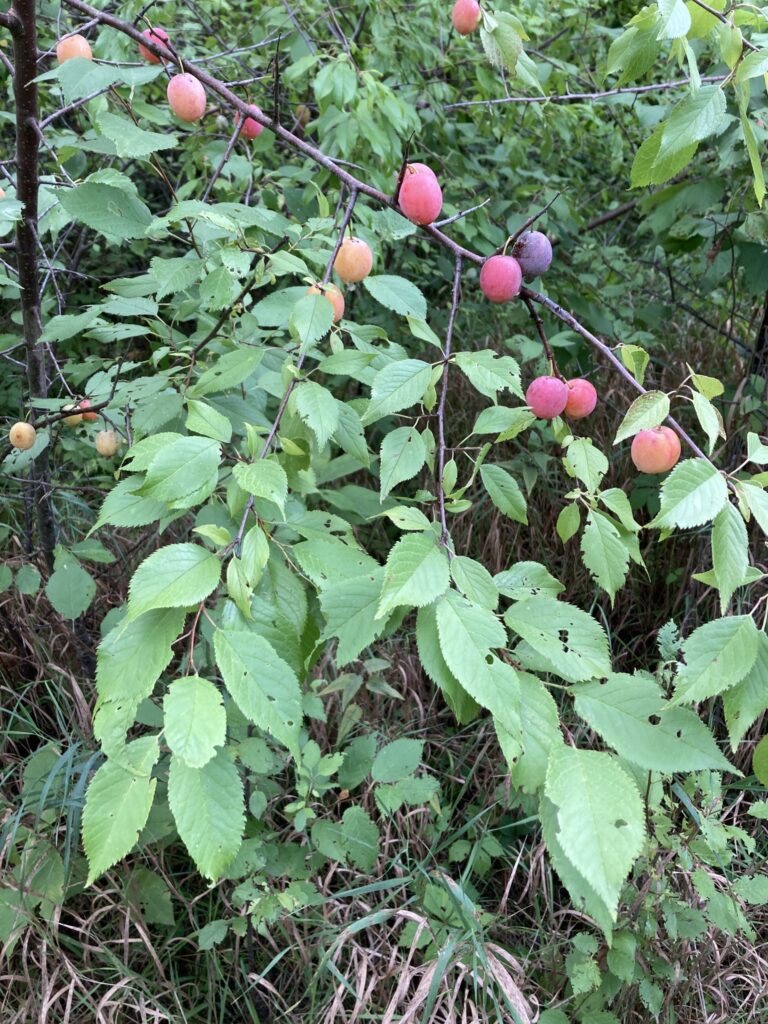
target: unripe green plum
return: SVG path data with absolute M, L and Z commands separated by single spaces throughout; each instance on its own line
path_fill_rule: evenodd
M 637 469 L 648 474 L 660 474 L 670 471 L 677 463 L 681 455 L 681 444 L 680 439 L 676 432 L 669 427 L 663 426 L 641 431 L 634 436 L 631 446 L 631 458 Z
M 535 379 L 529 386 L 526 392 L 526 403 L 534 414 L 539 418 L 548 420 L 563 414 L 568 398 L 568 387 L 562 379 L 552 376 L 542 376 Z
M 495 255 L 486 260 L 482 266 L 480 273 L 480 286 L 486 298 L 495 303 L 507 302 L 519 294 L 522 283 L 522 273 L 519 263 L 514 257 L 502 255 Z
M 306 127 L 312 116 L 310 108 L 305 104 L 298 104 L 295 110 L 295 117 L 301 127 Z
M 414 223 L 424 226 L 432 223 L 439 215 L 442 208 L 442 191 L 436 176 L 426 164 L 416 162 L 407 165 L 398 197 L 398 203 L 404 216 Z
M 373 260 L 373 254 L 366 242 L 359 238 L 349 237 L 342 242 L 334 262 L 334 270 L 345 283 L 355 283 L 363 280 L 371 272 Z
M 475 0 L 456 0 L 452 10 L 451 19 L 456 31 L 463 36 L 471 34 L 479 25 L 482 15 L 480 4 Z
M 321 294 L 330 302 L 333 308 L 333 319 L 334 323 L 338 322 L 343 317 L 345 309 L 345 302 L 343 294 L 339 288 L 332 283 L 327 285 L 315 285 L 308 288 L 307 293 L 311 295 Z
M 511 252 L 520 264 L 525 280 L 531 280 L 545 273 L 549 268 L 552 262 L 553 254 L 552 246 L 546 235 L 538 231 L 526 231 L 516 242 Z
M 250 140 L 258 137 L 264 130 L 264 126 L 252 117 L 246 117 L 241 130 L 241 134 L 246 138 Z M 261 109 L 255 105 L 251 105 L 248 109 L 260 116 L 262 115 Z M 235 123 L 239 125 L 241 118 L 239 111 L 235 117 Z
M 568 396 L 564 412 L 565 416 L 576 421 L 589 416 L 594 410 L 597 403 L 597 393 L 590 381 L 582 378 L 578 378 L 567 381 Z
M 99 454 L 105 457 L 111 457 L 117 452 L 120 446 L 120 439 L 115 430 L 110 429 L 106 429 L 101 431 L 96 435 L 95 444 L 96 449 Z
M 57 44 L 56 49 L 57 59 L 60 64 L 77 57 L 92 60 L 92 49 L 86 38 L 79 34 L 74 34 L 61 39 Z
M 158 27 L 154 27 L 144 30 L 142 34 L 148 41 L 156 46 L 163 51 L 164 58 L 169 59 L 172 57 L 171 51 L 163 44 L 167 43 L 169 39 L 169 34 L 162 28 Z M 145 46 L 139 43 L 139 51 L 142 58 L 147 62 L 151 64 L 157 64 L 161 63 L 161 58 L 157 56 Z
M 14 424 L 9 431 L 9 440 L 12 446 L 20 450 L 28 450 L 32 448 L 36 439 L 36 430 L 32 425 L 26 422 L 21 421 Z
M 206 107 L 206 94 L 202 85 L 192 74 L 184 73 L 176 75 L 169 80 L 167 87 L 167 98 L 172 111 L 181 121 L 190 122 L 199 120 L 204 114 Z

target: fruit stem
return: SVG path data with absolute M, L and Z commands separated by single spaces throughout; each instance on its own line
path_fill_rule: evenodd
M 521 235 L 549 210 L 556 200 L 560 197 L 561 193 L 559 190 L 544 207 L 529 217 L 520 227 L 516 232 L 509 237 L 503 248 L 504 253 L 510 244 L 514 244 Z

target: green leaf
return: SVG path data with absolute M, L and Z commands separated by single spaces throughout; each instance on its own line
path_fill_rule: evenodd
M 239 485 L 247 492 L 257 498 L 262 498 L 273 502 L 284 514 L 288 491 L 288 481 L 285 471 L 278 461 L 271 459 L 259 459 L 250 464 L 239 463 L 234 467 L 233 474 Z
M 220 752 L 202 767 L 192 767 L 176 756 L 171 757 L 168 781 L 168 799 L 179 835 L 201 873 L 214 883 L 233 861 L 240 847 L 245 821 L 243 784 L 236 767 L 225 751 Z
M 674 703 L 697 702 L 722 693 L 739 683 L 750 671 L 756 662 L 760 634 L 750 614 L 714 620 L 693 631 L 683 644 L 683 655 L 686 663 L 679 667 L 676 679 Z
M 189 398 L 187 404 L 188 412 L 186 424 L 188 430 L 192 433 L 200 434 L 218 441 L 229 442 L 232 436 L 232 424 L 228 417 L 219 412 L 207 403 Z
M 631 532 L 638 532 L 642 527 L 635 521 L 630 501 L 625 492 L 618 488 L 610 488 L 597 494 L 599 501 L 614 514 L 624 528 Z
M 740 492 L 743 496 L 748 508 L 764 533 L 768 536 L 768 492 L 754 485 L 747 483 L 740 484 Z
M 210 368 L 205 371 L 187 391 L 187 398 L 197 399 L 212 393 L 218 393 L 236 388 L 250 376 L 259 364 L 264 354 L 263 349 L 243 348 L 218 357 Z
M 339 426 L 339 403 L 329 390 L 316 383 L 309 381 L 305 381 L 298 385 L 293 394 L 293 401 L 297 412 L 314 434 L 319 449 L 323 449 Z
M 380 783 L 393 783 L 405 778 L 415 772 L 421 763 L 423 752 L 423 742 L 416 740 L 403 738 L 387 744 L 379 750 L 374 761 L 371 773 L 374 781 Z
M 201 603 L 219 586 L 221 566 L 217 558 L 201 546 L 186 543 L 163 546 L 142 562 L 135 572 L 131 581 L 126 623 L 133 621 L 146 612 L 154 609 L 185 607 Z
M 370 456 L 361 419 L 358 414 L 349 404 L 339 401 L 337 405 L 339 416 L 339 423 L 334 433 L 333 438 L 340 448 L 355 458 L 365 467 L 370 466 Z
M 150 694 L 154 685 L 173 657 L 172 645 L 181 632 L 186 614 L 182 609 L 172 608 L 148 612 L 126 626 L 120 624 L 109 631 L 98 646 L 97 655 L 96 683 L 100 701 L 130 698 L 140 701 Z
M 662 484 L 660 511 L 650 525 L 654 527 L 677 527 L 683 529 L 696 527 L 712 521 L 724 507 L 728 499 L 728 488 L 724 477 L 712 464 L 701 459 L 689 459 L 676 466 Z
M 366 811 L 359 807 L 349 807 L 344 813 L 342 820 L 342 828 L 344 843 L 351 861 L 361 872 L 371 872 L 375 866 L 379 850 L 379 831 Z
M 141 491 L 142 495 L 158 501 L 172 503 L 187 498 L 213 482 L 212 490 L 218 478 L 217 473 L 221 455 L 219 442 L 207 437 L 188 436 L 180 438 L 157 453 L 149 464 Z
M 144 236 L 152 219 L 150 210 L 137 196 L 133 187 L 120 188 L 96 182 L 93 178 L 73 188 L 62 188 L 57 191 L 60 204 L 69 215 L 93 230 L 102 234 L 113 244 Z
M 748 538 L 745 523 L 737 508 L 729 501 L 715 519 L 711 536 L 713 564 L 717 588 L 720 594 L 721 613 L 724 613 L 736 588 L 742 584 L 748 568 Z
M 401 538 L 390 551 L 385 568 L 384 579 L 376 618 L 381 619 L 396 607 L 404 606 L 419 607 L 430 604 L 442 595 L 448 588 L 450 580 L 448 560 L 445 550 L 438 546 L 435 536 L 410 534 Z
M 500 511 L 515 521 L 527 525 L 527 508 L 526 501 L 516 480 L 508 472 L 498 465 L 483 465 L 480 470 L 481 478 L 491 500 Z
M 168 132 L 159 133 L 147 131 L 141 128 L 128 118 L 104 111 L 97 116 L 96 122 L 102 134 L 114 143 L 116 152 L 119 157 L 129 157 L 133 160 L 141 159 L 163 149 L 174 148 L 178 145 L 178 136 Z
M 727 121 L 726 110 L 726 98 L 724 90 L 720 85 L 709 85 L 690 95 L 677 104 L 662 126 L 662 136 L 656 163 L 685 151 L 690 147 L 720 132 Z
M 642 385 L 644 380 L 646 370 L 650 360 L 650 357 L 646 351 L 639 346 L 622 344 L 619 348 L 619 353 L 625 366 L 632 374 L 638 382 Z
M 374 275 L 364 278 L 363 285 L 373 298 L 386 308 L 401 315 L 413 317 L 419 320 L 425 320 L 427 315 L 427 305 L 425 297 L 418 287 L 402 277 L 387 275 Z
M 520 712 L 522 752 L 514 763 L 509 764 L 512 782 L 526 793 L 534 793 L 544 785 L 550 754 L 553 747 L 562 743 L 558 707 L 551 695 L 536 677 L 526 672 L 517 672 L 520 689 Z
M 76 619 L 88 609 L 96 593 L 96 583 L 85 569 L 77 562 L 73 560 L 66 562 L 52 574 L 46 585 L 45 592 L 55 610 L 65 618 Z
M 503 406 L 494 405 L 482 410 L 474 424 L 473 434 L 495 434 L 502 435 L 505 440 L 510 440 L 517 436 L 535 421 L 535 417 L 527 407 L 510 408 Z
M 330 536 L 323 536 L 294 545 L 293 555 L 306 575 L 319 587 L 323 588 L 342 579 L 349 579 L 363 575 L 379 573 L 382 569 L 376 560 L 355 545 Z
M 662 424 L 669 414 L 670 408 L 669 398 L 665 393 L 656 391 L 649 391 L 639 397 L 631 404 L 618 429 L 613 444 L 617 444 L 642 430 L 654 428 Z
M 437 625 L 435 606 L 431 605 L 419 610 L 417 617 L 416 632 L 417 647 L 420 661 L 424 670 L 430 679 L 440 688 L 447 703 L 460 724 L 465 724 L 477 717 L 480 707 L 461 685 L 448 667 L 441 650 Z
M 692 394 L 693 406 L 700 424 L 708 439 L 708 452 L 711 456 L 718 437 L 726 438 L 723 421 L 719 412 L 706 397 L 695 390 Z
M 409 407 L 421 400 L 431 380 L 433 367 L 423 361 L 414 359 L 405 359 L 390 363 L 377 373 L 371 385 L 371 400 L 362 419 L 363 424 L 369 424 L 387 415 Z
M 394 487 L 420 472 L 426 460 L 426 447 L 421 433 L 414 426 L 404 426 L 396 429 L 387 434 L 382 441 L 380 456 L 380 495 L 382 502 Z
M 596 491 L 599 487 L 603 477 L 608 472 L 608 461 L 605 455 L 588 439 L 576 438 L 569 444 L 565 459 L 565 464 L 570 473 L 582 482 L 590 492 Z
M 509 734 L 517 738 L 520 733 L 519 687 L 515 670 L 492 655 L 491 650 L 506 647 L 506 635 L 502 625 L 494 613 L 468 601 L 454 591 L 450 591 L 436 606 L 436 617 L 442 655 L 450 671 L 476 702 L 487 709 Z
M 257 633 L 218 629 L 214 634 L 214 646 L 216 661 L 229 692 L 244 715 L 251 721 L 286 746 L 294 757 L 299 757 L 299 735 L 302 722 L 302 695 L 297 678 L 290 666 L 278 656 L 270 643 Z
M 596 733 L 623 758 L 643 769 L 666 774 L 704 770 L 735 771 L 718 748 L 710 731 L 693 711 L 674 707 L 664 700 L 656 682 L 642 676 L 611 674 L 605 682 L 582 684 L 574 693 L 576 711 Z
M 387 621 L 376 616 L 385 571 L 381 566 L 375 572 L 338 581 L 323 588 L 319 595 L 320 606 L 327 623 L 322 635 L 326 638 L 336 636 L 339 641 L 336 652 L 336 665 L 342 667 L 357 659 L 360 653 L 380 635 Z
M 505 614 L 505 621 L 511 630 L 520 636 L 551 666 L 553 672 L 572 682 L 579 682 L 610 675 L 611 669 L 607 636 L 597 621 L 582 610 L 548 596 L 536 596 L 513 605 Z
M 493 66 L 506 68 L 511 77 L 515 77 L 518 61 L 523 51 L 523 43 L 514 23 L 505 12 L 494 11 L 493 16 L 495 23 L 493 30 L 489 32 L 481 26 L 481 41 L 489 61 Z
M 752 766 L 753 772 L 760 784 L 764 787 L 768 787 L 768 736 L 764 736 L 758 743 L 754 750 L 752 760 Z
M 461 352 L 455 355 L 454 360 L 473 385 L 479 392 L 495 401 L 499 391 L 508 391 L 523 399 L 523 394 L 520 379 L 520 371 L 518 363 L 511 356 L 499 356 L 492 350 L 486 349 L 477 351 Z M 518 410 L 506 410 L 511 413 Z
M 631 187 L 636 188 L 656 184 L 662 184 L 674 177 L 692 160 L 698 148 L 697 142 L 677 152 L 673 152 L 663 157 L 659 155 L 665 127 L 662 123 L 643 143 L 635 155 L 631 171 Z
M 742 680 L 723 694 L 723 704 L 731 747 L 735 750 L 747 731 L 768 708 L 768 635 L 761 631 L 759 635 L 757 657 L 752 667 Z
M 736 73 L 735 80 L 736 84 L 743 82 L 756 77 L 760 77 L 768 73 L 768 49 L 761 49 L 755 52 L 751 52 L 746 55 L 740 63 Z
M 291 334 L 300 344 L 300 351 L 304 352 L 326 335 L 332 327 L 334 313 L 333 306 L 327 298 L 320 294 L 306 295 L 297 302 L 291 313 L 288 326 Z
M 132 850 L 147 820 L 152 803 L 156 783 L 151 778 L 151 771 L 159 756 L 158 736 L 145 736 L 125 746 L 120 760 L 106 760 L 92 778 L 88 787 L 82 821 L 83 843 L 89 866 L 87 884 L 111 867 Z
M 556 524 L 556 530 L 560 538 L 565 545 L 578 531 L 581 525 L 581 512 L 580 507 L 577 502 L 572 502 L 563 508 L 558 516 Z
M 173 683 L 164 699 L 164 732 L 167 743 L 174 755 L 192 767 L 202 767 L 216 754 L 216 748 L 224 745 L 226 738 L 226 716 L 220 693 L 212 683 L 196 676 L 188 676 Z
M 584 564 L 597 584 L 609 595 L 612 604 L 618 591 L 624 584 L 628 572 L 629 555 L 618 530 L 608 518 L 596 510 L 590 510 L 581 540 L 582 557 Z
M 451 578 L 459 591 L 470 601 L 494 612 L 498 604 L 499 592 L 493 578 L 485 567 L 479 562 L 466 556 L 459 555 L 452 558 L 450 565 Z
M 537 562 L 526 561 L 517 563 L 507 570 L 496 575 L 494 581 L 500 592 L 513 601 L 520 601 L 543 594 L 555 597 L 564 591 L 565 587 L 549 573 L 546 567 Z
M 576 870 L 605 903 L 613 920 L 616 921 L 619 896 L 635 860 L 641 853 L 646 836 L 643 803 L 634 781 L 610 754 L 576 749 L 564 745 L 553 748 L 547 773 L 545 795 L 557 808 L 557 838 L 565 855 Z
M 120 70 L 116 67 L 103 64 L 98 64 L 88 59 L 77 57 L 63 62 L 56 70 L 66 104 L 107 88 L 111 84 L 120 81 Z
M 18 569 L 15 579 L 16 587 L 19 593 L 25 596 L 34 596 L 39 589 L 41 581 L 41 576 L 38 570 L 33 565 L 25 564 Z
M 660 16 L 659 29 L 657 38 L 661 40 L 685 37 L 692 25 L 691 15 L 683 0 L 658 0 L 658 5 Z

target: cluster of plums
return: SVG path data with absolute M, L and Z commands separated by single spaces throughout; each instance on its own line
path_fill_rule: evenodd
M 12 446 L 19 450 L 25 451 L 31 449 L 35 444 L 37 432 L 34 426 L 28 422 L 20 421 L 12 426 L 9 432 L 9 440 Z M 63 411 L 72 411 L 69 415 L 62 417 L 63 425 L 74 427 L 84 421 L 91 422 L 98 420 L 98 413 L 91 410 L 91 401 L 86 398 L 76 404 L 68 404 L 63 407 Z M 95 438 L 95 446 L 98 453 L 105 457 L 111 457 L 117 452 L 121 444 L 121 439 L 114 429 L 105 429 L 98 432 Z
M 480 271 L 480 289 L 490 302 L 499 303 L 511 301 L 519 294 L 524 281 L 530 281 L 547 272 L 553 259 L 552 245 L 544 233 L 533 230 L 524 232 L 513 244 L 511 254 L 496 254 L 485 260 Z M 577 421 L 590 415 L 597 405 L 597 392 L 589 381 L 579 378 L 567 381 L 557 376 L 543 376 L 533 380 L 526 393 L 526 403 L 537 417 L 549 420 L 561 415 Z M 402 214 L 418 226 L 429 226 L 439 218 L 443 203 L 442 189 L 435 173 L 425 163 L 413 162 L 406 165 L 396 200 Z M 673 431 L 664 426 L 642 432 L 634 438 L 631 453 L 635 465 L 643 472 L 658 473 L 670 469 L 680 458 L 680 440 Z M 186 123 L 199 120 L 206 110 L 206 92 L 198 79 L 187 72 L 171 76 L 167 88 L 168 102 L 173 113 Z M 334 269 L 344 284 L 358 283 L 368 276 L 373 266 L 373 253 L 365 241 L 354 236 L 343 239 L 335 258 Z M 456 0 L 452 10 L 452 23 L 460 34 L 467 35 L 477 28 L 483 16 L 478 0 Z M 57 44 L 57 56 L 60 63 L 77 56 L 92 59 L 91 47 L 83 36 L 71 34 Z M 322 294 L 332 305 L 334 323 L 345 315 L 344 293 L 334 284 L 316 284 L 308 287 L 308 294 Z M 154 27 L 143 31 L 143 36 L 161 50 L 164 59 L 173 59 L 168 33 L 163 28 Z M 11 431 L 11 440 L 16 447 L 29 448 L 34 442 L 34 427 L 20 422 Z M 245 116 L 240 131 L 248 140 L 258 137 L 265 128 L 254 118 Z M 143 59 L 153 65 L 162 60 L 140 43 L 139 50 Z M 310 112 L 305 107 L 297 117 L 301 124 L 306 124 Z M 257 116 L 261 116 L 261 109 L 253 104 L 249 109 Z M 240 125 L 241 115 L 236 113 L 236 125 Z M 26 442 L 18 445 L 13 436 Z

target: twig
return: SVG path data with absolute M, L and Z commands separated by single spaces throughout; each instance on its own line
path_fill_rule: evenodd
M 220 162 L 214 171 L 210 180 L 202 197 L 202 202 L 207 202 L 212 189 L 220 174 L 228 160 L 245 123 L 245 118 L 241 116 L 237 119 L 235 129 L 230 138 L 224 153 Z
M 524 232 L 547 212 L 560 196 L 561 192 L 558 191 L 544 207 L 529 217 L 508 240 L 503 247 L 498 250 L 500 252 L 516 241 Z
M 543 322 L 541 318 L 528 295 L 523 294 L 523 300 L 535 325 L 543 346 L 553 374 L 559 379 L 563 379 L 556 362 L 550 345 L 545 333 Z
M 514 104 L 569 103 L 592 101 L 622 95 L 638 95 L 669 90 L 691 84 L 689 77 L 668 82 L 634 87 L 624 87 L 595 92 L 569 93 L 546 96 L 508 96 L 483 100 L 461 101 L 444 105 L 443 110 L 481 106 L 492 106 Z M 719 75 L 715 76 L 702 76 L 701 82 L 712 83 L 724 81 L 728 76 Z
M 722 13 L 718 11 L 702 0 L 693 0 L 691 1 L 724 24 L 729 24 L 727 17 Z M 743 38 L 743 45 L 754 52 L 758 52 L 759 48 L 747 40 Z
M 438 504 L 441 527 L 440 543 L 445 547 L 449 560 L 452 556 L 445 506 L 445 495 L 443 483 L 446 450 L 445 435 L 445 418 L 450 360 L 452 352 L 452 337 L 460 299 L 462 267 L 462 257 L 456 254 L 455 261 L 450 313 L 443 352 L 443 372 L 437 412 L 438 438 L 438 463 L 437 482 Z
M 491 202 L 491 196 L 482 202 L 447 218 L 434 222 L 434 226 L 440 228 L 455 222 L 486 206 L 486 205 Z

